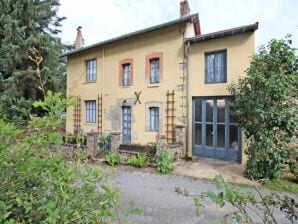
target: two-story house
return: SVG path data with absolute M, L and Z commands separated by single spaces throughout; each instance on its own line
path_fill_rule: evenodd
M 258 27 L 258 23 L 202 35 L 198 13 L 191 16 L 188 1 L 180 1 L 180 18 L 172 21 L 124 35 L 85 47 L 79 43 L 82 39 L 80 27 L 78 31 L 76 50 L 66 53 L 67 59 L 67 95 L 77 97 L 77 105 L 67 109 L 67 119 L 66 128 L 68 132 L 74 132 L 81 129 L 85 132 L 95 131 L 101 134 L 116 132 L 120 133 L 122 144 L 146 144 L 154 141 L 157 133 L 163 134 L 169 143 L 178 142 L 183 144 L 186 156 L 200 156 L 228 160 L 243 161 L 242 139 L 241 132 L 231 117 L 227 101 L 231 99 L 227 88 L 230 83 L 245 75 L 245 70 L 249 67 L 250 57 L 254 54 L 255 44 L 254 32 Z

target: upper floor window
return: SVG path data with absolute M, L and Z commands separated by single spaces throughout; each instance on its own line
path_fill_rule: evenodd
M 126 58 L 120 61 L 119 62 L 119 86 L 123 87 L 123 86 L 125 87 L 133 85 L 133 58 Z
M 227 54 L 226 50 L 222 50 L 222 51 L 213 52 L 205 54 L 205 82 L 206 84 L 215 83 L 226 83 L 227 81 Z
M 92 100 L 88 101 L 85 101 L 86 105 L 86 123 L 96 123 L 96 100 Z
M 131 64 L 128 63 L 126 64 L 121 65 L 123 66 L 123 86 L 130 86 L 131 84 Z
M 93 60 L 88 60 L 86 63 L 86 70 L 87 68 L 86 77 L 86 81 L 88 82 L 92 82 L 96 81 L 96 69 L 97 71 L 96 59 L 91 59 Z
M 159 58 L 155 58 L 150 60 L 150 83 L 159 83 L 160 81 L 160 62 Z
M 150 114 L 150 131 L 154 132 L 158 132 L 159 130 L 159 107 L 151 107 L 149 108 Z

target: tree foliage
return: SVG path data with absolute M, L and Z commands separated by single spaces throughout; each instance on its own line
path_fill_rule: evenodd
M 250 67 L 247 71 L 247 76 L 239 80 L 237 84 L 232 84 L 228 89 L 235 98 L 232 105 L 234 113 L 232 114 L 240 125 L 244 130 L 246 136 L 250 141 L 247 151 L 248 159 L 245 175 L 257 179 L 267 178 L 272 179 L 280 177 L 283 166 L 288 162 L 290 151 L 288 145 L 297 133 L 297 117 L 298 111 L 297 107 L 298 85 L 298 58 L 294 50 L 291 46 L 291 41 L 287 38 L 282 40 L 274 40 L 270 41 L 267 47 L 261 47 L 258 52 L 252 59 Z
M 105 184 L 105 177 L 99 169 L 84 163 L 67 163 L 60 154 L 54 154 L 49 150 L 49 146 L 56 147 L 61 143 L 61 139 L 57 131 L 60 125 L 60 112 L 68 105 L 73 104 L 73 100 L 67 100 L 62 97 L 60 93 L 53 93 L 48 91 L 44 101 L 35 102 L 34 106 L 43 108 L 46 112 L 45 116 L 35 118 L 24 131 L 13 125 L 0 120 L 0 177 L 1 181 L 0 186 L 0 223 L 94 223 L 117 223 L 123 223 L 117 212 L 119 195 L 117 188 L 112 187 Z
M 58 0 L 40 0 L 36 1 L 28 0 L 6 0 L 0 2 L 0 101 L 0 108 L 1 114 L 9 114 L 8 108 L 13 105 L 21 107 L 21 111 L 23 106 L 17 103 L 22 96 L 26 100 L 37 100 L 43 98 L 38 82 L 38 78 L 34 74 L 35 70 L 33 62 L 29 60 L 30 53 L 29 49 L 36 48 L 43 57 L 43 62 L 40 68 L 42 80 L 44 80 L 46 89 L 54 91 L 64 91 L 65 87 L 65 64 L 60 61 L 59 57 L 64 47 L 57 35 L 60 31 L 61 22 L 66 18 L 57 16 L 57 11 L 60 4 Z

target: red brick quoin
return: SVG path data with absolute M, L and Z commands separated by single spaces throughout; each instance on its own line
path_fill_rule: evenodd
M 161 52 L 155 52 L 148 55 L 146 55 L 145 62 L 145 77 L 146 83 L 150 83 L 150 60 L 155 59 L 159 59 L 160 73 L 160 82 L 162 82 L 163 78 L 163 53 Z
M 131 73 L 130 76 L 131 74 L 130 81 L 130 87 L 133 83 L 133 59 L 131 58 L 127 58 L 122 60 L 119 62 L 119 86 L 123 86 L 124 73 L 123 66 L 125 64 L 130 64 Z

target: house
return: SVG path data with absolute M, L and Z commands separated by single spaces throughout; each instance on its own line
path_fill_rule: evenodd
M 67 132 L 74 132 L 81 129 L 85 132 L 95 131 L 101 135 L 108 133 L 119 133 L 121 144 L 147 144 L 154 141 L 157 133 L 162 134 L 168 143 L 182 143 L 185 156 L 199 156 L 243 162 L 243 144 L 241 131 L 230 116 L 228 102 L 231 98 L 227 88 L 230 83 L 245 75 L 245 70 L 249 67 L 250 57 L 254 54 L 255 44 L 255 37 L 254 33 L 258 27 L 258 23 L 207 34 L 201 34 L 200 22 L 198 14 L 190 14 L 189 1 L 180 1 L 180 18 L 172 21 L 117 37 L 85 47 L 81 45 L 82 37 L 80 26 L 77 33 L 76 49 L 65 54 L 67 58 L 67 95 L 77 97 L 77 106 L 68 108 L 66 126 Z

